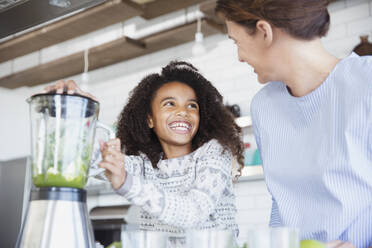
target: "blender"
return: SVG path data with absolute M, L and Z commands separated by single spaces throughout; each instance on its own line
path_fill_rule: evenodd
M 95 247 L 95 242 L 92 227 L 88 216 L 86 203 L 87 195 L 84 187 L 87 182 L 91 158 L 95 140 L 96 128 L 100 127 L 105 130 L 110 138 L 116 137 L 113 132 L 108 126 L 98 122 L 99 103 L 85 96 L 49 93 L 34 95 L 27 100 L 30 107 L 31 129 L 31 158 L 33 187 L 31 191 L 29 204 L 21 230 L 18 237 L 16 247 L 41 248 L 70 247 L 68 248 Z

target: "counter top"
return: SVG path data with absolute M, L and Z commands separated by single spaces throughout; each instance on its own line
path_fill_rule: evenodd
M 245 166 L 242 170 L 242 174 L 238 180 L 238 182 L 251 181 L 264 180 L 264 177 L 263 170 L 262 166 Z

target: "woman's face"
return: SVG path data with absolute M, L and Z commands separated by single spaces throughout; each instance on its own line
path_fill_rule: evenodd
M 178 82 L 169 82 L 158 89 L 152 102 L 152 114 L 148 119 L 149 128 L 153 128 L 162 146 L 166 145 L 169 146 L 185 146 L 191 153 L 191 142 L 197 131 L 199 126 L 199 107 L 196 95 L 193 89 L 184 83 Z
M 246 28 L 232 21 L 227 20 L 226 23 L 228 31 L 229 38 L 233 40 L 237 46 L 238 50 L 238 55 L 239 61 L 247 63 L 254 68 L 254 72 L 257 74 L 259 83 L 265 83 L 274 79 L 273 70 L 270 65 L 271 64 L 268 45 L 265 39 L 265 35 L 264 30 L 258 30 L 253 34 L 251 35 L 248 33 Z

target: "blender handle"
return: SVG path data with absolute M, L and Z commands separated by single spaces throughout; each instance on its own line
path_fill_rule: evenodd
M 112 128 L 107 125 L 102 123 L 98 121 L 97 120 L 96 128 L 100 128 L 106 131 L 108 134 L 109 139 L 114 139 L 116 137 L 115 133 L 112 129 Z
M 115 133 L 110 126 L 109 126 L 98 121 L 97 121 L 96 125 L 96 129 L 99 128 L 103 129 L 108 135 L 109 140 L 110 139 L 114 139 L 116 137 Z M 95 164 L 92 168 L 92 162 L 89 171 L 89 177 L 95 177 L 105 171 L 105 169 L 101 168 L 97 168 L 97 164 L 96 163 L 99 161 L 94 161 L 93 164 Z

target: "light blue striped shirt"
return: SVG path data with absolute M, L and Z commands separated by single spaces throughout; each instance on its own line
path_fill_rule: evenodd
M 272 211 L 270 225 L 274 227 L 279 226 L 287 226 L 300 228 L 300 239 L 314 239 L 322 241 L 340 240 L 349 241 L 359 248 L 372 247 L 372 56 L 360 57 L 355 53 L 339 62 L 324 82 L 310 94 L 302 97 L 293 97 L 282 82 L 272 82 L 259 91 L 252 101 L 251 110 L 255 135 L 263 163 L 266 183 L 273 198 Z

